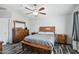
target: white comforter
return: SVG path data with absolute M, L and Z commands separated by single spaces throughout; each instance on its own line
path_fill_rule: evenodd
M 54 45 L 55 39 L 55 35 L 53 34 L 36 34 L 34 35 L 30 35 L 26 37 L 25 38 L 24 40 L 36 43 L 49 46 L 53 47 Z

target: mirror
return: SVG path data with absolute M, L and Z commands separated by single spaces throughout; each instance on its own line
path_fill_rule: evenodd
M 26 23 L 21 21 L 14 21 L 14 28 L 23 28 L 23 30 L 26 26 Z

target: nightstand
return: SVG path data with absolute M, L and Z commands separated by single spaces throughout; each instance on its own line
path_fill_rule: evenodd
M 67 35 L 63 34 L 56 34 L 56 37 L 57 43 L 66 44 L 67 44 Z

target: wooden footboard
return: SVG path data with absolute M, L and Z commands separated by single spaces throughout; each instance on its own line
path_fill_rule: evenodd
M 36 52 L 40 54 L 51 54 L 52 49 L 51 48 L 51 47 L 44 45 L 42 45 L 34 43 L 27 41 L 23 40 L 22 42 L 21 40 L 22 46 L 23 51 L 25 49 L 23 48 L 31 49 L 31 50 Z

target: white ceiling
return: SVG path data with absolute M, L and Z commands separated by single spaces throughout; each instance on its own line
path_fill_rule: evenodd
M 75 7 L 77 4 L 40 4 L 36 7 L 39 8 L 43 6 L 45 7 L 45 10 L 42 12 L 44 12 L 49 16 L 54 15 L 52 16 L 61 15 L 66 15 L 72 12 L 72 11 Z M 32 9 L 34 8 L 33 5 L 34 4 L 26 4 L 28 5 L 24 4 L 25 5 L 19 4 L 9 4 L 5 5 L 7 4 L 4 4 L 0 5 L 0 7 L 4 7 L 5 8 L 9 11 L 14 12 L 16 12 L 23 16 L 33 18 L 35 16 L 31 14 L 27 15 L 25 14 L 29 12 L 31 11 L 25 9 L 24 7 L 26 6 Z M 0 11 L 1 11 L 1 10 L 0 9 Z M 40 16 L 40 15 L 39 14 L 39 16 Z

